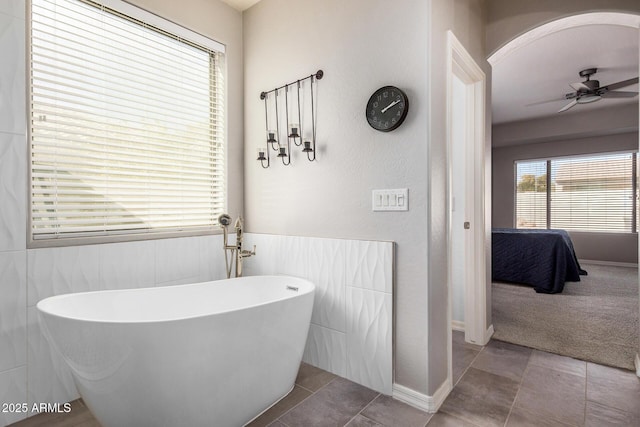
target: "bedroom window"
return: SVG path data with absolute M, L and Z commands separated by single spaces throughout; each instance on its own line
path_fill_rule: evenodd
M 31 246 L 86 242 L 136 239 L 175 235 L 202 234 L 214 229 L 225 205 L 224 160 L 224 46 L 120 0 L 31 0 L 30 77 L 30 232 Z
M 637 233 L 638 210 L 637 191 L 637 153 L 613 153 L 584 156 L 559 158 L 540 161 L 516 161 L 516 228 L 550 228 L 582 231 L 628 233 Z

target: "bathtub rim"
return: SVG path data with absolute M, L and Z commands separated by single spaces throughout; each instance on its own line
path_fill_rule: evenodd
M 57 318 L 81 322 L 101 324 L 115 324 L 128 325 L 157 324 L 169 322 L 183 321 L 219 315 L 251 309 L 310 294 L 315 297 L 316 284 L 307 279 L 289 275 L 259 275 L 215 280 L 177 285 L 154 286 L 139 288 L 113 289 L 77 292 L 73 292 L 47 297 L 39 301 L 36 305 L 39 317 L 45 315 Z M 299 283 L 305 285 L 303 289 L 297 288 L 296 293 L 269 300 L 256 304 L 239 307 L 206 313 L 199 313 L 195 315 L 165 318 L 137 320 L 125 319 L 118 320 L 91 318 L 61 314 L 51 310 L 49 306 L 60 301 L 89 294 L 130 293 L 138 293 L 151 292 L 157 289 L 178 289 L 188 287 L 202 286 L 211 283 L 246 279 L 249 278 L 261 278 L 292 279 L 292 283 Z

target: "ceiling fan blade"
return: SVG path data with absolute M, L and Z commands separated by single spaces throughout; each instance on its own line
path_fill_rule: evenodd
M 578 82 L 576 83 L 571 83 L 570 86 L 571 87 L 576 91 L 583 90 L 590 90 L 590 88 L 582 82 Z
M 574 99 L 574 100 L 570 102 L 570 103 L 566 105 L 557 112 L 560 113 L 568 110 L 577 104 L 577 100 Z
M 563 97 L 562 98 L 558 98 L 547 100 L 530 103 L 525 105 L 526 107 L 544 104 L 561 101 L 564 101 L 569 98 Z
M 634 97 L 638 95 L 638 92 L 626 91 L 606 91 L 608 92 L 604 92 L 601 96 L 607 98 L 630 98 Z
M 598 91 L 610 91 L 635 84 L 639 82 L 639 78 L 638 77 L 626 80 L 604 86 L 599 88 Z

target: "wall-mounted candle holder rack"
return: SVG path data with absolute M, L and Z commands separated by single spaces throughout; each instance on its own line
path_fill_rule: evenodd
M 265 112 L 266 147 L 258 147 L 258 159 L 264 169 L 270 167 L 270 149 L 278 152 L 277 157 L 281 158 L 282 161 L 285 166 L 291 164 L 291 140 L 293 140 L 295 146 L 301 146 L 309 161 L 314 161 L 316 158 L 316 133 L 314 103 L 314 80 L 319 80 L 323 78 L 324 74 L 322 70 L 318 70 L 316 73 L 306 77 L 265 92 L 261 92 L 260 99 L 264 100 Z M 310 140 L 304 140 L 302 129 L 303 124 L 302 120 L 300 94 L 301 88 L 301 83 L 309 78 L 310 81 L 311 113 L 311 124 L 312 128 Z M 279 101 L 278 100 L 279 92 L 284 90 L 286 119 L 286 136 L 282 139 L 280 131 L 280 122 L 278 108 Z M 296 86 L 298 122 L 289 122 L 289 92 L 291 86 Z M 275 127 L 270 129 L 268 98 L 274 95 Z

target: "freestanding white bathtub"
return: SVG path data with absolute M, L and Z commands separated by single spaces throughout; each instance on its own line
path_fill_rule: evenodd
M 256 276 L 187 285 L 140 289 L 92 292 L 61 295 L 42 300 L 37 305 L 45 335 L 70 366 L 77 387 L 86 404 L 104 427 L 145 426 L 243 426 L 287 394 L 293 387 L 307 338 L 314 297 L 314 285 L 306 280 L 284 276 Z

